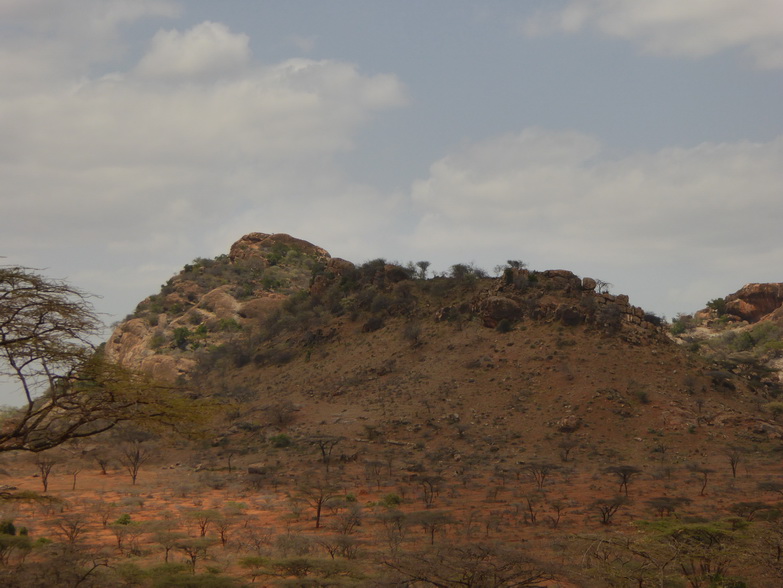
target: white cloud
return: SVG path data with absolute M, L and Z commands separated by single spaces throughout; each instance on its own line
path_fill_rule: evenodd
M 646 2 L 635 0 L 572 0 L 563 9 L 556 12 L 546 11 L 523 22 L 523 30 L 530 35 L 547 34 L 556 31 L 574 33 L 584 29 L 592 29 L 608 36 L 625 39 L 640 44 L 644 50 L 654 54 L 672 56 L 704 57 L 729 49 L 741 48 L 751 57 L 757 67 L 770 69 L 783 67 L 783 4 L 778 0 L 694 0 L 658 0 Z
M 91 67 L 97 64 L 106 64 L 124 55 L 127 48 L 122 40 L 121 27 L 144 19 L 176 17 L 180 12 L 179 3 L 167 0 L 42 0 L 3 0 L 0 4 L 0 22 L 3 28 L 0 37 L 0 79 L 3 83 L 1 94 L 23 96 L 38 92 L 47 93 L 54 83 L 74 83 L 81 78 L 89 75 Z
M 59 58 L 45 53 L 34 57 L 42 66 L 30 73 L 35 85 L 0 86 L 0 173 L 4 179 L 0 191 L 0 251 L 13 262 L 52 268 L 53 274 L 66 278 L 73 267 L 83 267 L 86 258 L 95 271 L 82 274 L 92 282 L 78 284 L 89 291 L 94 286 L 112 302 L 111 312 L 126 312 L 170 276 L 154 279 L 141 265 L 154 261 L 173 270 L 197 255 L 208 255 L 204 243 L 215 243 L 221 253 L 245 231 L 290 231 L 304 238 L 335 237 L 358 228 L 355 235 L 371 235 L 389 219 L 372 217 L 382 205 L 378 191 L 355 185 L 341 174 L 334 157 L 352 148 L 357 131 L 377 112 L 406 104 L 405 87 L 392 75 L 365 75 L 354 65 L 337 61 L 297 59 L 263 66 L 252 59 L 246 37 L 216 23 L 202 23 L 189 30 L 158 33 L 139 62 L 108 75 L 91 77 L 77 67 L 68 74 L 46 79 L 45 71 L 58 68 Z M 122 279 L 102 280 L 97 278 L 102 272 Z M 228 237 L 226 228 L 243 230 Z M 320 223 L 322 231 L 306 233 Z
M 250 58 L 249 39 L 245 34 L 234 34 L 222 23 L 205 22 L 184 33 L 174 30 L 159 31 L 152 40 L 150 50 L 139 63 L 137 71 L 140 75 L 144 76 L 173 79 L 208 76 L 222 76 L 232 73 L 246 65 Z
M 777 223 L 783 216 L 783 168 L 783 135 L 767 143 L 706 143 L 690 148 L 673 148 L 615 159 L 602 156 L 599 143 L 590 137 L 570 132 L 549 132 L 538 129 L 495 138 L 465 147 L 431 165 L 429 177 L 414 183 L 411 196 L 422 218 L 413 235 L 413 248 L 438 254 L 448 251 L 471 252 L 489 268 L 517 252 L 544 270 L 556 266 L 577 271 L 601 271 L 599 277 L 624 275 L 633 282 L 642 270 L 674 280 L 682 278 L 682 290 L 692 294 L 687 283 L 701 273 L 733 272 L 735 278 L 745 275 L 753 282 L 752 273 L 783 262 L 783 247 L 779 242 Z M 677 275 L 684 267 L 692 269 L 694 275 Z M 677 304 L 699 304 L 693 300 L 677 300 Z M 758 250 L 766 252 L 763 260 L 757 257 Z M 712 292 L 712 298 L 729 292 Z

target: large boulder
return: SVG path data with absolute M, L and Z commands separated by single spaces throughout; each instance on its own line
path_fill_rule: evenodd
M 110 360 L 134 368 L 139 368 L 144 358 L 154 354 L 148 345 L 153 332 L 153 328 L 146 319 L 134 318 L 120 323 L 114 330 L 105 347 L 106 357 Z
M 215 289 L 203 295 L 198 303 L 198 307 L 212 313 L 219 319 L 231 319 L 236 317 L 241 304 L 231 295 L 230 291 L 232 287 L 227 285 Z
M 773 312 L 783 306 L 783 283 L 754 283 L 746 285 L 737 292 L 726 297 L 726 313 L 752 323 Z
M 486 299 L 481 303 L 480 313 L 485 326 L 494 328 L 501 321 L 505 319 L 513 322 L 519 319 L 523 313 L 520 304 L 509 298 L 498 296 L 494 296 Z

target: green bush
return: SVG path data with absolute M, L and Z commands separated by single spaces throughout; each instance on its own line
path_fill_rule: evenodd
M 383 505 L 390 508 L 398 506 L 402 503 L 402 499 L 398 494 L 394 493 L 389 493 L 384 496 L 382 500 Z
M 292 445 L 292 440 L 287 435 L 283 434 L 279 434 L 273 436 L 269 438 L 269 442 L 273 447 L 278 448 L 284 448 L 288 447 Z
M 232 332 L 241 331 L 242 327 L 235 319 L 231 318 L 225 319 L 219 319 L 218 329 L 223 332 Z M 206 327 L 205 330 L 206 333 Z
M 179 327 L 174 330 L 173 337 L 173 341 L 176 347 L 182 350 L 185 350 L 190 342 L 190 338 L 191 334 L 187 327 Z
M 707 308 L 709 308 L 716 311 L 717 316 L 722 316 L 726 314 L 726 309 L 727 305 L 724 298 L 717 298 L 707 302 Z
M 0 523 L 0 535 L 16 535 L 17 530 L 15 526 L 11 520 L 2 520 Z

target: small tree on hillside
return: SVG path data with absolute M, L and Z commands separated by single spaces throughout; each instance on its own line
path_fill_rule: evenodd
M 619 495 L 612 498 L 595 500 L 592 507 L 597 511 L 601 524 L 605 525 L 609 525 L 618 511 L 625 505 L 628 503 L 627 497 Z
M 625 496 L 628 496 L 628 484 L 632 478 L 641 473 L 639 468 L 629 465 L 620 465 L 616 466 L 612 466 L 605 469 L 605 472 L 613 474 L 618 477 L 620 484 L 620 491 L 624 490 Z
M 432 508 L 435 500 L 438 496 L 440 492 L 440 487 L 443 480 L 442 476 L 433 475 L 431 476 L 425 476 L 420 479 L 419 482 L 422 488 L 423 498 L 426 508 Z
M 697 474 L 701 477 L 702 484 L 699 495 L 704 497 L 708 481 L 709 474 L 714 473 L 714 470 L 706 467 L 699 464 L 691 464 L 687 466 L 688 470 Z
M 315 445 L 320 449 L 322 463 L 326 466 L 326 471 L 329 472 L 331 460 L 331 455 L 335 446 L 345 439 L 341 436 L 323 435 L 317 435 L 310 439 L 311 444 Z
M 734 446 L 728 446 L 725 451 L 726 458 L 728 459 L 729 463 L 732 473 L 732 477 L 736 479 L 737 469 L 739 464 L 743 458 L 743 452 L 741 448 Z
M 544 484 L 552 472 L 560 468 L 556 465 L 546 462 L 535 462 L 533 463 L 525 464 L 523 470 L 535 481 L 536 485 L 539 490 L 543 489 Z
M 431 265 L 429 261 L 419 261 L 415 263 L 419 269 L 418 276 L 417 274 L 418 279 L 426 279 L 428 269 Z
M 455 522 L 453 517 L 448 511 L 436 510 L 429 510 L 411 513 L 408 520 L 413 524 L 419 524 L 429 537 L 430 545 L 434 545 L 437 532 L 443 530 L 449 525 Z
M 295 494 L 295 498 L 305 502 L 315 510 L 315 529 L 320 528 L 321 524 L 322 511 L 327 502 L 341 494 L 341 488 L 336 485 L 312 475 L 312 478 L 301 484 L 297 488 Z
M 49 479 L 51 473 L 54 467 L 59 461 L 52 456 L 47 454 L 36 454 L 35 464 L 40 476 L 43 489 L 45 493 L 48 491 Z
M 138 474 L 141 466 L 151 458 L 151 449 L 143 445 L 141 441 L 133 441 L 122 446 L 119 460 L 128 472 L 132 480 L 132 485 L 136 484 Z

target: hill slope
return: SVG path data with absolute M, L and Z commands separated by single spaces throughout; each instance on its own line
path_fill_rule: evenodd
M 678 344 L 660 319 L 603 290 L 601 282 L 563 270 L 531 271 L 512 260 L 495 279 L 469 265 L 456 264 L 448 276 L 427 276 L 427 263 L 405 267 L 376 260 L 357 266 L 292 236 L 255 233 L 238 240 L 228 255 L 189 264 L 118 326 L 106 346 L 107 354 L 123 363 L 187 385 L 194 393 L 218 399 L 223 408 L 208 445 L 180 449 L 179 457 L 189 469 L 224 476 L 222 501 L 264 495 L 266 524 L 307 539 L 303 556 L 329 555 L 352 569 L 340 582 L 357 585 L 398 586 L 412 578 L 450 585 L 471 566 L 506 565 L 533 578 L 529 584 L 480 582 L 466 585 L 526 585 L 599 586 L 658 581 L 718 583 L 733 576 L 762 587 L 783 570 L 774 561 L 776 501 L 782 428 L 777 421 L 775 375 L 749 360 L 707 350 L 731 320 L 685 317 Z M 341 528 L 354 504 L 364 512 L 359 527 Z M 651 563 L 665 551 L 679 563 L 663 570 Z M 292 578 L 295 572 L 274 576 L 272 563 L 258 563 L 269 577 Z M 280 514 L 285 496 L 290 499 L 291 515 Z M 718 544 L 700 543 L 708 532 L 719 538 Z M 703 566 L 688 569 L 698 549 Z M 323 537 L 345 537 L 339 549 Z M 316 565 L 307 577 L 327 578 Z

